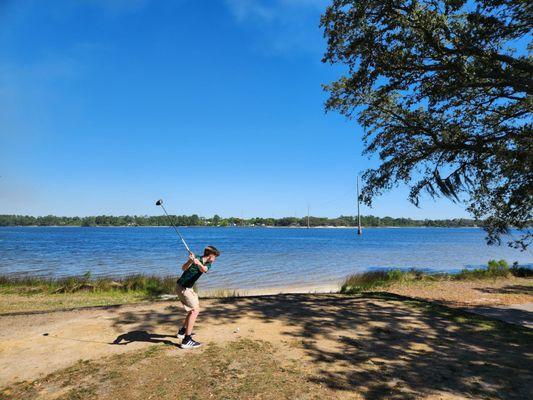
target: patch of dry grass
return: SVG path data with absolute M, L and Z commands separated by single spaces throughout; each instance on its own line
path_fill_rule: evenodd
M 344 294 L 353 294 L 368 291 L 373 291 L 379 288 L 388 288 L 396 284 L 408 285 L 420 283 L 429 284 L 436 282 L 459 281 L 481 281 L 503 279 L 507 279 L 513 276 L 523 278 L 527 278 L 533 276 L 533 270 L 527 267 L 520 266 L 515 263 L 511 268 L 505 260 L 489 260 L 486 268 L 466 269 L 466 268 L 455 274 L 445 273 L 429 273 L 413 268 L 408 270 L 398 269 L 387 269 L 363 272 L 350 275 L 345 279 L 341 287 L 340 292 Z
M 40 293 L 28 295 L 15 293 L 0 293 L 0 314 L 8 314 L 26 312 L 49 311 L 96 306 L 104 306 L 139 303 L 146 299 L 146 295 L 141 292 L 126 292 L 112 291 L 95 293 L 89 292 L 67 293 L 54 294 L 44 293 Z
M 220 289 L 207 290 L 203 290 L 198 294 L 202 298 L 223 298 L 240 297 L 248 295 L 246 291 L 241 291 L 233 289 L 222 288 Z
M 0 399 L 5 400 L 46 399 L 50 398 L 59 399 L 200 399 L 314 399 L 335 398 L 333 391 L 313 382 L 313 377 L 299 361 L 286 361 L 282 354 L 268 342 L 243 339 L 222 345 L 209 344 L 203 351 L 192 351 L 176 354 L 180 350 L 164 351 L 162 346 L 153 346 L 145 350 L 127 353 L 111 357 L 98 361 L 80 361 L 70 368 L 64 369 L 32 382 L 20 382 L 5 388 L 0 393 Z

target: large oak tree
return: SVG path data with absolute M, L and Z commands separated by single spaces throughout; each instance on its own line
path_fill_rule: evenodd
M 366 170 L 363 176 L 365 184 L 360 197 L 370 206 L 373 198 L 400 183 L 410 185 L 410 201 L 418 205 L 422 192 L 466 203 L 467 209 L 475 218 L 483 222 L 488 234 L 488 243 L 500 243 L 502 235 L 509 232 L 510 227 L 521 228 L 521 233 L 509 240 L 509 244 L 524 249 L 531 243 L 532 235 L 528 228 L 532 219 L 533 197 L 533 160 L 532 112 L 533 62 L 529 54 L 532 48 L 533 7 L 531 1 L 509 0 L 448 1 L 384 0 L 334 0 L 322 17 L 321 22 L 328 46 L 323 62 L 346 65 L 346 71 L 338 80 L 325 86 L 330 96 L 326 103 L 326 110 L 335 110 L 350 118 L 356 117 L 364 128 L 365 154 L 378 154 L 380 162 L 378 168 Z

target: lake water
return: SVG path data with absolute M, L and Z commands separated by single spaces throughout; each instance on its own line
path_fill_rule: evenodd
M 199 281 L 202 289 L 226 288 L 253 289 L 289 286 L 317 286 L 337 283 L 351 273 L 377 268 L 392 267 L 413 267 L 435 271 L 456 271 L 465 267 L 479 267 L 492 258 L 533 266 L 532 251 L 521 252 L 505 246 L 486 246 L 482 229 L 455 228 L 369 228 L 358 238 L 354 229 L 232 228 L 208 228 L 192 227 L 180 229 L 193 251 L 200 253 L 205 245 L 214 245 L 223 252 L 210 273 Z M 82 274 L 89 270 L 95 276 L 122 276 L 135 273 L 166 275 L 178 275 L 181 264 L 186 260 L 186 253 L 172 228 L 89 228 L 67 227 L 0 227 L 0 274 L 28 274 L 57 277 Z

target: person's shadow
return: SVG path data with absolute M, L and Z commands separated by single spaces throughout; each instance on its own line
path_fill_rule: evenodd
M 126 345 L 133 342 L 163 343 L 164 344 L 178 347 L 179 345 L 167 339 L 161 339 L 168 337 L 176 337 L 173 335 L 169 335 L 153 334 L 146 331 L 140 330 L 125 333 L 120 335 L 110 344 L 115 345 Z

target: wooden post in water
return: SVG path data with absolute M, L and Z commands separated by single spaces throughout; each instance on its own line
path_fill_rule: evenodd
M 309 230 L 310 226 L 310 218 L 309 213 L 310 207 L 308 203 L 307 218 L 307 227 Z
M 357 201 L 358 219 L 358 229 L 357 233 L 358 235 L 362 235 L 361 219 L 360 212 L 360 208 L 359 189 L 359 177 L 357 174 Z

